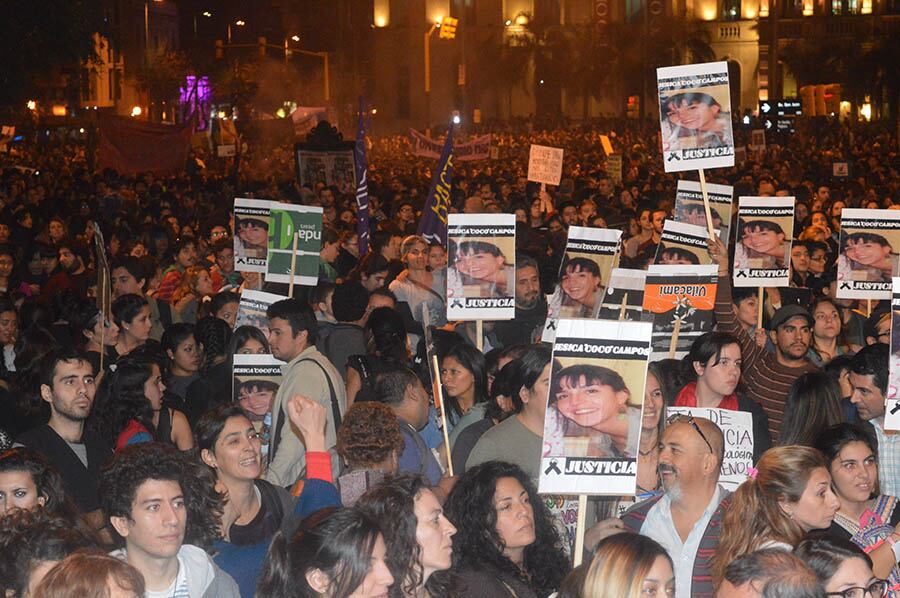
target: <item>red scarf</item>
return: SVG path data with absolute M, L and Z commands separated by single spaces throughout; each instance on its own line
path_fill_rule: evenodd
M 681 391 L 677 395 L 674 406 L 679 407 L 697 407 L 696 385 L 697 381 L 692 381 L 683 387 Z M 739 410 L 738 405 L 738 400 L 736 394 L 732 393 L 721 400 L 717 408 L 729 410 Z

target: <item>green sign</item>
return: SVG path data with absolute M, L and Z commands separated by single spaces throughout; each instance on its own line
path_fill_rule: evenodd
M 295 232 L 297 236 L 297 249 L 294 276 L 294 283 L 307 286 L 315 286 L 318 282 L 319 254 L 321 247 L 321 239 L 323 224 L 323 211 L 321 207 L 300 206 L 272 202 L 270 211 L 268 249 L 265 280 L 269 282 L 290 283 L 291 278 L 292 254 Z

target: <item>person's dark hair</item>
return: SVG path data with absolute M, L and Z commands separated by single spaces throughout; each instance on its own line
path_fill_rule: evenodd
M 153 413 L 152 406 L 144 392 L 144 386 L 153 374 L 152 361 L 132 356 L 127 356 L 117 361 L 115 368 L 104 376 L 97 391 L 89 422 L 91 427 L 103 438 L 112 450 L 116 447 L 118 437 L 132 419 L 145 427 L 151 435 L 156 435 L 156 429 L 153 423 Z
M 371 253 L 380 256 L 380 253 L 383 248 L 389 245 L 390 239 L 394 237 L 403 237 L 402 233 L 394 228 L 390 228 L 386 229 L 381 229 L 373 231 L 371 238 Z
M 402 473 L 385 480 L 369 490 L 361 497 L 356 506 L 374 520 L 380 523 L 385 539 L 387 557 L 386 562 L 395 580 L 391 596 L 409 596 L 414 595 L 423 582 L 422 550 L 416 539 L 417 518 L 415 514 L 415 501 L 422 491 L 429 491 L 427 482 L 419 475 L 408 473 Z M 448 574 L 444 572 L 434 572 L 425 583 L 428 596 L 443 596 L 447 594 Z
M 53 385 L 53 381 L 56 371 L 57 365 L 62 362 L 88 362 L 84 354 L 72 347 L 60 346 L 49 353 L 41 360 L 39 370 L 39 384 L 46 385 L 52 389 Z
M 854 355 L 850 368 L 851 372 L 858 375 L 872 375 L 875 386 L 879 388 L 884 396 L 886 395 L 888 382 L 889 348 L 887 344 L 881 343 L 874 343 L 876 344 L 866 346 Z
M 739 229 L 741 235 L 754 231 L 761 231 L 772 232 L 776 234 L 784 234 L 782 227 L 778 224 L 774 222 L 766 220 L 750 220 L 748 221 L 741 221 Z
M 337 432 L 336 450 L 350 468 L 369 467 L 383 462 L 396 451 L 398 458 L 404 447 L 404 442 L 396 415 L 388 406 L 377 402 L 356 402 L 347 412 Z
M 457 343 L 450 348 L 443 357 L 442 362 L 448 358 L 454 359 L 474 377 L 474 404 L 484 403 L 488 397 L 486 367 L 483 353 L 467 343 Z M 450 395 L 445 389 L 443 396 L 448 407 L 448 416 L 454 416 L 459 419 L 464 415 L 459 405 L 458 398 Z
M 138 315 L 142 308 L 149 305 L 147 299 L 142 296 L 134 294 L 125 294 L 115 299 L 112 303 L 111 310 L 115 323 L 120 327 L 125 323 L 130 324 L 134 318 Z
M 579 257 L 569 258 L 567 254 L 563 261 L 561 269 L 562 273 L 586 271 L 598 277 L 601 276 L 600 270 L 598 264 L 592 260 L 587 258 Z
M 307 345 L 311 346 L 315 344 L 317 340 L 318 327 L 316 317 L 311 307 L 298 299 L 291 298 L 279 301 L 269 306 L 266 313 L 267 318 L 271 320 L 277 318 L 282 319 L 287 321 L 291 329 L 292 336 L 296 337 L 301 331 L 307 331 Z
M 811 446 L 822 431 L 844 420 L 839 385 L 823 372 L 811 372 L 802 375 L 794 381 L 788 393 L 784 408 L 784 416 L 778 442 L 783 445 L 800 445 Z
M 549 404 L 555 404 L 562 385 L 563 380 L 568 380 L 570 384 L 577 384 L 583 377 L 587 385 L 601 385 L 608 386 L 617 392 L 629 390 L 620 374 L 610 368 L 589 364 L 575 364 L 555 371 L 548 399 Z
M 357 281 L 361 281 L 363 273 L 368 278 L 380 272 L 387 272 L 389 267 L 389 262 L 377 252 L 370 252 L 361 258 L 357 265 L 348 275 L 348 280 Z
M 740 341 L 730 333 L 713 331 L 703 334 L 693 342 L 688 353 L 683 360 L 682 375 L 685 382 L 695 380 L 698 376 L 694 368 L 695 361 L 705 367 L 711 359 L 715 358 L 713 366 L 718 365 L 721 360 L 721 353 L 724 347 L 734 344 L 740 349 Z
M 757 287 L 735 287 L 732 291 L 732 301 L 733 305 L 738 306 L 745 300 L 757 297 Z
M 396 295 L 386 287 L 381 287 L 374 290 L 370 293 L 370 298 L 373 296 L 382 296 L 392 300 L 396 306 L 398 300 Z
M 859 425 L 844 422 L 832 426 L 824 430 L 816 437 L 812 446 L 820 451 L 825 457 L 830 465 L 838 457 L 840 452 L 847 445 L 853 442 L 862 442 L 870 449 L 877 460 L 878 456 L 878 444 L 874 435 Z
M 198 321 L 194 329 L 194 336 L 203 349 L 203 360 L 200 368 L 200 372 L 205 372 L 216 363 L 216 359 L 229 357 L 228 351 L 230 346 L 232 333 L 231 329 L 225 321 L 217 317 L 209 316 Z
M 230 304 L 239 304 L 240 300 L 240 295 L 230 292 L 221 292 L 213 295 L 212 296 L 209 303 L 209 313 L 214 315 L 226 306 Z
M 77 550 L 96 546 L 96 540 L 79 526 L 73 526 L 71 520 L 60 516 L 56 516 L 43 509 L 28 510 L 15 509 L 0 518 L 0 552 L 3 556 L 0 560 L 0 586 L 5 590 L 12 590 L 14 596 L 24 596 L 27 589 L 29 580 L 35 568 L 44 562 L 60 561 Z
M 527 348 L 521 357 L 506 365 L 514 368 L 510 373 L 512 382 L 509 387 L 510 397 L 513 403 L 515 413 L 521 412 L 524 407 L 520 394 L 523 389 L 532 390 L 544 369 L 551 360 L 552 352 L 550 348 L 542 344 L 534 344 Z
M 171 481 L 179 484 L 183 493 L 187 515 L 184 543 L 208 548 L 219 536 L 218 530 L 224 500 L 214 488 L 215 479 L 206 466 L 171 445 L 152 442 L 124 447 L 100 473 L 98 487 L 101 507 L 107 517 L 122 517 L 131 518 L 133 505 L 138 488 L 147 480 Z
M 57 469 L 41 454 L 24 447 L 16 447 L 0 453 L 0 473 L 15 472 L 20 472 L 29 474 L 35 486 L 38 495 L 44 498 L 42 509 L 51 515 L 64 517 L 71 522 L 75 521 L 78 516 L 78 510 L 70 497 L 66 495 L 62 479 Z
M 245 345 L 248 340 L 253 339 L 261 343 L 267 352 L 269 352 L 269 347 L 268 340 L 263 332 L 254 326 L 247 325 L 243 325 L 236 328 L 231 338 L 229 354 L 234 355 Z
M 183 323 L 175 323 L 166 328 L 160 343 L 166 355 L 170 351 L 174 354 L 182 343 L 186 340 L 193 337 L 196 341 L 195 326 L 192 324 L 181 322 Z M 169 357 L 169 369 L 174 359 Z
M 346 281 L 337 285 L 332 296 L 332 309 L 335 319 L 339 322 L 354 322 L 362 319 L 365 315 L 368 304 L 369 294 L 360 282 L 352 281 Z
M 682 362 L 675 359 L 665 359 L 648 363 L 648 372 L 653 374 L 659 383 L 664 400 L 666 406 L 674 405 L 677 395 L 685 383 L 682 377 Z
M 559 588 L 563 579 L 569 573 L 570 565 L 551 515 L 527 474 L 515 465 L 499 461 L 489 461 L 469 469 L 461 476 L 451 492 L 445 505 L 446 515 L 458 529 L 453 541 L 454 569 L 469 568 L 498 574 L 502 573 L 518 579 L 535 590 L 536 595 L 545 596 Z M 496 529 L 497 517 L 494 499 L 497 483 L 502 478 L 515 478 L 528 494 L 534 517 L 535 542 L 524 549 L 524 560 L 521 569 L 503 554 L 503 542 Z
M 193 449 L 198 461 L 202 462 L 200 456 L 203 450 L 208 450 L 215 455 L 215 445 L 228 420 L 234 417 L 241 417 L 249 420 L 248 416 L 239 405 L 232 403 L 226 403 L 217 406 L 205 412 L 196 423 L 194 430 L 195 447 Z
M 58 350 L 59 342 L 49 331 L 42 327 L 37 326 L 26 329 L 15 343 L 15 354 L 14 363 L 16 371 L 12 375 L 13 393 L 23 393 L 29 396 L 37 398 L 40 394 L 40 386 L 43 381 L 43 364 L 48 355 Z M 41 410 L 47 404 L 42 401 Z
M 724 579 L 736 587 L 749 583 L 754 583 L 755 587 L 760 588 L 763 598 L 824 598 L 824 593 L 814 572 L 798 556 L 780 549 L 769 548 L 759 550 L 739 556 L 728 565 L 724 572 Z
M 659 253 L 658 263 L 664 255 L 674 259 L 686 260 L 692 264 L 699 265 L 700 261 L 698 256 L 694 253 L 681 247 L 676 246 L 662 247 Z
M 140 259 L 129 255 L 123 255 L 111 264 L 111 272 L 119 268 L 126 269 L 139 284 L 143 280 L 142 290 L 146 291 L 148 283 L 152 277 L 152 272 L 149 276 L 145 268 Z
M 879 234 L 867 232 L 855 232 L 845 236 L 841 246 L 841 252 L 845 251 L 848 244 L 852 243 L 874 243 L 886 247 L 892 247 L 885 237 Z
M 382 358 L 391 360 L 401 365 L 405 365 L 407 361 L 407 339 L 404 321 L 401 315 L 396 311 L 387 307 L 380 307 L 372 311 L 366 323 L 366 330 L 371 336 L 375 354 Z
M 330 580 L 331 596 L 348 596 L 359 587 L 370 568 L 370 563 L 375 544 L 380 533 L 378 525 L 358 509 L 341 509 L 327 508 L 318 511 L 303 520 L 299 529 L 290 541 L 280 532 L 276 534 L 271 544 L 258 580 L 255 596 L 259 598 L 318 598 L 319 594 L 309 586 L 306 575 L 311 569 L 318 569 L 325 573 Z
M 850 370 L 851 364 L 854 356 L 849 354 L 837 355 L 824 366 L 824 370 L 834 382 L 839 384 L 842 375 Z
M 67 320 L 70 326 L 73 337 L 77 346 L 83 346 L 87 343 L 86 332 L 92 332 L 94 327 L 102 317 L 101 311 L 96 305 L 95 301 L 90 299 L 80 300 L 71 305 L 67 315 Z
M 413 371 L 405 367 L 400 367 L 377 375 L 374 392 L 375 396 L 375 400 L 388 406 L 401 404 L 405 399 L 405 393 L 410 386 L 419 382 L 419 379 Z
M 324 226 L 322 232 L 321 239 L 321 243 L 323 247 L 326 243 L 331 244 L 335 243 L 339 241 L 340 236 L 338 232 L 335 228 L 328 226 Z
M 800 542 L 794 550 L 794 554 L 809 566 L 816 575 L 820 583 L 824 587 L 845 561 L 854 558 L 862 559 L 871 569 L 872 565 L 871 558 L 860 548 L 850 540 L 827 535 L 823 533 L 812 533 Z
M 516 271 L 528 267 L 533 267 L 540 276 L 540 269 L 536 260 L 530 256 L 526 254 L 520 253 L 516 253 Z

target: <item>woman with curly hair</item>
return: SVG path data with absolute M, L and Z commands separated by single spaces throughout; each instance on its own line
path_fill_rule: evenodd
M 344 472 L 338 479 L 336 484 L 341 495 L 341 501 L 344 506 L 352 506 L 369 489 L 383 480 L 385 476 L 397 471 L 399 457 L 404 447 L 404 442 L 397 417 L 393 410 L 381 403 L 368 401 L 354 404 L 347 412 L 337 433 L 336 449 L 346 465 Z
M 558 589 L 571 568 L 550 513 L 526 473 L 516 465 L 498 461 L 490 461 L 471 468 L 462 475 L 452 491 L 445 506 L 448 518 L 457 526 L 458 532 L 454 540 L 454 595 L 461 598 L 489 596 L 515 596 L 519 598 L 544 598 Z
M 765 452 L 758 462 L 756 475 L 740 485 L 733 495 L 731 505 L 724 515 L 720 542 L 713 563 L 713 579 L 716 583 L 723 578 L 725 569 L 736 557 L 764 548 L 792 550 L 809 531 L 829 528 L 840 506 L 839 500 L 832 489 L 828 463 L 822 453 L 811 447 L 795 445 L 774 447 Z
M 441 598 L 448 595 L 447 589 L 448 581 L 445 571 L 450 569 L 453 559 L 453 543 L 451 539 L 457 530 L 444 514 L 440 503 L 423 478 L 412 474 L 402 474 L 386 480 L 365 494 L 356 506 L 381 525 L 387 550 L 387 563 L 395 582 L 391 589 L 391 596 L 395 598 L 414 598 L 418 597 Z

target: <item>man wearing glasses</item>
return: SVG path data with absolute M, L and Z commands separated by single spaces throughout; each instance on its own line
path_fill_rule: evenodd
M 715 591 L 711 575 L 713 556 L 718 545 L 723 516 L 730 503 L 731 493 L 718 484 L 719 476 L 724 453 L 724 437 L 717 425 L 707 419 L 678 414 L 669 418 L 660 446 L 658 469 L 664 493 L 634 506 L 619 519 L 614 518 L 599 522 L 585 534 L 585 546 L 592 547 L 607 536 L 624 531 L 638 533 L 656 540 L 666 549 L 674 564 L 677 598 L 712 597 Z

